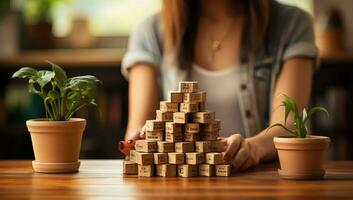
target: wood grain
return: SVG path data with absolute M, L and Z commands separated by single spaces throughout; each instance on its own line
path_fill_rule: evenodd
M 316 181 L 293 181 L 283 180 L 279 178 L 276 170 L 278 166 L 274 163 L 264 164 L 245 172 L 235 174 L 231 177 L 224 177 L 166 178 L 160 177 L 144 178 L 131 175 L 122 175 L 122 160 L 82 160 L 81 165 L 80 172 L 71 174 L 47 174 L 33 173 L 31 167 L 31 161 L 8 161 L 4 160 L 0 162 L 0 199 L 98 199 L 161 199 L 165 198 L 172 199 L 288 199 L 353 199 L 353 161 L 332 161 L 327 164 L 327 173 L 324 180 Z

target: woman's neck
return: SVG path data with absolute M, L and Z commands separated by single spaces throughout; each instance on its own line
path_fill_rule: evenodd
M 234 7 L 231 5 L 233 1 L 229 0 L 216 0 L 218 1 L 210 0 L 200 0 L 200 5 L 201 17 L 209 20 L 215 22 L 221 21 L 225 19 L 232 18 L 234 17 L 234 11 L 230 8 Z

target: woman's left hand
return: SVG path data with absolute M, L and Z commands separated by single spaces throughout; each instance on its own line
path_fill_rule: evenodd
M 239 134 L 233 134 L 233 135 L 222 140 L 226 142 L 224 158 L 224 160 L 232 165 L 234 170 L 237 171 L 245 170 L 249 168 L 258 164 L 260 160 L 260 156 L 258 154 L 259 150 L 258 152 L 257 146 L 248 140 Z

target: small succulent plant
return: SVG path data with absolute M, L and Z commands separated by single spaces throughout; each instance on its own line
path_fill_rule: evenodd
M 325 108 L 321 107 L 315 107 L 311 108 L 308 112 L 304 107 L 303 112 L 299 113 L 297 105 L 293 99 L 288 96 L 284 94 L 281 95 L 285 98 L 282 102 L 281 106 L 285 108 L 285 111 L 284 124 L 278 123 L 271 125 L 268 129 L 268 130 L 274 127 L 281 127 L 298 138 L 304 138 L 307 136 L 308 132 L 307 124 L 312 115 L 319 112 L 324 112 L 328 117 L 329 113 Z M 294 130 L 291 130 L 286 127 L 288 117 L 290 113 L 293 113 L 294 121 Z
M 69 78 L 61 67 L 48 61 L 51 65 L 53 71 L 45 70 L 38 70 L 28 67 L 24 67 L 20 69 L 13 74 L 12 78 L 29 78 L 28 89 L 30 93 L 38 95 L 43 99 L 45 109 L 46 117 L 47 118 L 52 121 L 69 121 L 75 112 L 84 107 L 90 105 L 96 106 L 95 100 L 96 96 L 96 85 L 102 82 L 95 77 L 96 76 L 88 75 L 73 77 Z

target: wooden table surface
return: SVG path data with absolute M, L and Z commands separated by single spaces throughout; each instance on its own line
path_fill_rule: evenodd
M 0 199 L 158 199 L 162 198 L 175 199 L 292 199 L 330 199 L 334 200 L 339 199 L 353 199 L 353 161 L 333 161 L 327 163 L 327 172 L 324 180 L 314 181 L 292 181 L 280 179 L 276 171 L 278 166 L 272 163 L 262 165 L 246 172 L 234 174 L 232 177 L 206 177 L 184 178 L 179 177 L 171 178 L 155 177 L 149 178 L 145 178 L 134 176 L 127 176 L 122 174 L 122 160 L 81 160 L 80 173 L 64 174 L 49 174 L 33 173 L 31 167 L 31 161 L 25 160 L 20 160 L 10 161 L 4 160 L 0 162 Z

